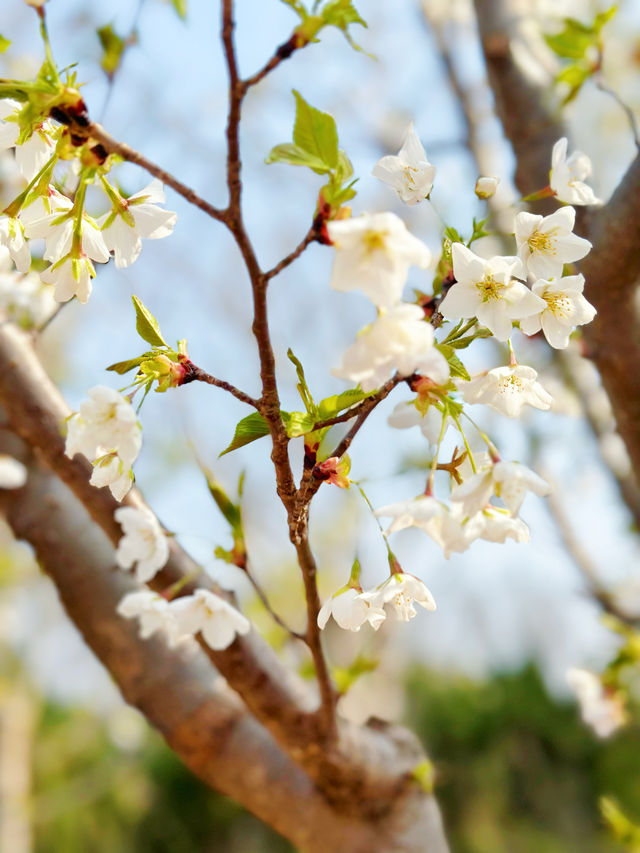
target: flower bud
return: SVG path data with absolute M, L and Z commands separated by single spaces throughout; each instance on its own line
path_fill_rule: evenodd
M 475 188 L 475 192 L 478 198 L 483 199 L 488 199 L 494 195 L 498 186 L 500 179 L 495 177 L 488 177 L 482 176 L 477 179 Z

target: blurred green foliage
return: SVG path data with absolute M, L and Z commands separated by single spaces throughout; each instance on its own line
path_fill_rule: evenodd
M 532 666 L 517 673 L 500 676 L 480 685 L 461 679 L 456 681 L 416 669 L 409 676 L 410 722 L 427 746 L 436 768 L 435 790 L 444 815 L 452 850 L 456 853 L 620 853 L 624 848 L 614 841 L 600 818 L 598 800 L 603 793 L 613 796 L 635 822 L 640 816 L 640 731 L 628 727 L 606 741 L 598 741 L 580 721 L 576 705 L 555 703 L 548 695 L 536 670 Z
M 630 727 L 607 741 L 598 741 L 580 721 L 574 704 L 558 704 L 548 696 L 534 667 L 498 677 L 482 684 L 413 668 L 408 678 L 409 722 L 424 740 L 435 766 L 435 789 L 444 814 L 453 853 L 621 853 L 625 848 L 615 841 L 599 815 L 598 800 L 603 794 L 615 798 L 634 822 L 640 817 L 640 733 Z M 33 813 L 37 853 L 224 853 L 291 853 L 292 847 L 231 801 L 210 791 L 186 770 L 155 733 L 144 729 L 128 743 L 119 738 L 112 722 L 82 711 L 45 705 L 41 711 L 36 736 Z

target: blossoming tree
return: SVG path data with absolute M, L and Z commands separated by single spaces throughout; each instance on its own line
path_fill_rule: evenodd
M 255 250 L 244 213 L 240 129 L 244 98 L 280 65 L 335 26 L 354 48 L 353 29 L 365 23 L 350 0 L 284 1 L 298 18 L 294 30 L 263 67 L 247 76 L 238 68 L 233 0 L 221 0 L 221 38 L 228 76 L 226 202 L 216 206 L 93 120 L 74 73 L 58 70 L 48 36 L 44 0 L 28 0 L 38 17 L 46 57 L 35 80 L 0 79 L 0 148 L 14 152 L 21 188 L 0 219 L 7 292 L 11 293 L 0 335 L 0 400 L 12 429 L 24 442 L 2 460 L 3 507 L 16 535 L 29 541 L 58 588 L 64 607 L 130 702 L 139 708 L 190 768 L 210 785 L 238 800 L 305 851 L 445 851 L 447 847 L 432 791 L 430 763 L 411 733 L 374 718 L 359 727 L 343 718 L 323 634 L 333 622 L 342 631 L 378 630 L 388 620 L 428 618 L 437 601 L 421 579 L 403 570 L 394 550 L 394 533 L 413 526 L 425 532 L 448 556 L 470 549 L 476 540 L 528 542 L 531 532 L 518 514 L 527 492 L 546 497 L 551 486 L 526 465 L 503 457 L 495 441 L 476 424 L 474 406 L 483 405 L 515 420 L 527 406 L 546 412 L 553 401 L 534 368 L 519 362 L 517 353 L 526 336 L 540 335 L 556 351 L 581 334 L 601 373 L 633 464 L 639 465 L 636 318 L 630 307 L 638 274 L 638 158 L 608 204 L 602 205 L 589 186 L 589 158 L 570 149 L 562 129 L 540 113 L 540 101 L 513 61 L 501 0 L 477 0 L 478 16 L 491 77 L 515 152 L 522 160 L 517 177 L 524 199 L 513 209 L 504 254 L 486 258 L 475 250 L 486 230 L 475 220 L 469 237 L 445 227 L 438 258 L 393 212 L 359 210 L 353 170 L 331 115 L 309 104 L 296 90 L 292 140 L 267 151 L 267 163 L 310 169 L 322 183 L 304 238 L 274 266 L 265 269 Z M 210 490 L 234 537 L 232 548 L 217 555 L 250 576 L 271 616 L 311 661 L 315 681 L 304 684 L 276 655 L 243 612 L 235 597 L 215 584 L 168 533 L 134 485 L 134 468 L 143 440 L 146 395 L 151 391 L 176 393 L 195 381 L 231 395 L 252 411 L 238 422 L 228 453 L 268 435 L 275 485 L 303 583 L 306 630 L 290 630 L 252 576 L 241 507 L 211 479 Z M 243 258 L 253 307 L 253 332 L 259 358 L 259 392 L 254 396 L 191 361 L 185 340 L 171 346 L 149 308 L 133 294 L 134 318 L 142 350 L 106 368 L 122 378 L 120 389 L 96 383 L 77 412 L 70 411 L 35 354 L 31 338 L 65 302 L 87 303 L 104 264 L 130 268 L 150 240 L 171 237 L 177 215 L 165 208 L 165 186 L 184 197 L 234 240 Z M 297 372 L 301 410 L 283 411 L 269 321 L 268 295 L 281 273 L 296 262 L 313 242 L 334 256 L 330 287 L 339 292 L 358 290 L 370 301 L 373 319 L 332 367 L 346 385 L 343 392 L 322 398 L 313 394 L 300 361 L 288 351 Z M 317 564 L 309 540 L 309 508 L 320 489 L 357 488 L 377 521 L 388 560 L 388 575 L 363 589 L 358 559 L 343 584 L 322 604 L 318 593 Z M 420 427 L 429 453 L 422 491 L 377 508 L 350 475 L 349 450 L 377 406 L 401 387 L 407 390 L 389 419 L 399 430 Z M 382 157 L 371 172 L 407 205 L 428 204 L 437 173 L 411 123 L 399 152 Z M 607 735 L 626 719 L 620 666 L 603 679 L 575 669 L 569 677 L 599 733 Z M 121 162 L 140 166 L 140 190 L 127 196 L 117 180 Z M 464 361 L 489 338 L 497 343 L 484 369 L 473 373 Z M 490 204 L 500 179 L 483 175 L 476 184 L 476 195 Z M 405 285 L 411 267 L 423 271 L 424 287 L 410 298 Z M 590 38 L 597 47 L 605 20 L 595 21 Z M 292 463 L 294 447 L 302 448 L 302 466 Z M 606 333 L 613 316 L 619 334 Z

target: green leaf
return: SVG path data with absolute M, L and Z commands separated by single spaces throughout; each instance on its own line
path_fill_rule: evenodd
M 132 299 L 136 314 L 136 329 L 139 335 L 146 341 L 153 346 L 168 346 L 163 337 L 158 324 L 155 318 L 138 297 L 133 294 Z
M 473 334 L 450 341 L 448 345 L 455 349 L 462 349 L 466 348 L 475 340 L 479 338 L 485 338 L 492 337 L 492 332 L 484 327 L 480 327 Z
M 335 121 L 332 116 L 309 105 L 297 90 L 292 90 L 296 101 L 296 115 L 293 134 L 293 141 L 296 146 L 314 157 L 330 169 L 335 169 L 338 164 L 338 136 Z
M 145 354 L 135 359 L 126 360 L 112 364 L 106 368 L 109 371 L 117 372 L 119 375 L 123 375 L 135 368 L 139 368 L 140 365 L 150 354 Z
M 360 388 L 350 389 L 339 394 L 328 397 L 319 402 L 318 411 L 319 420 L 327 420 L 334 417 L 342 411 L 351 407 L 371 395 L 371 392 L 364 392 Z
M 354 7 L 352 0 L 330 0 L 322 10 L 322 18 L 326 26 L 334 26 L 341 30 L 352 48 L 360 52 L 366 52 L 353 39 L 348 31 L 348 27 L 353 24 L 358 24 L 366 28 L 367 24 Z M 372 54 L 366 54 L 372 58 Z
M 308 17 L 308 13 L 306 9 L 303 4 L 298 0 L 280 0 L 286 5 L 293 9 L 292 10 L 296 12 L 303 21 Z
M 486 231 L 484 227 L 488 221 L 488 217 L 482 220 L 476 220 L 474 216 L 473 221 L 473 227 L 472 236 L 466 246 L 470 247 L 472 243 L 479 239 L 486 236 L 490 236 L 492 232 Z
M 302 436 L 312 431 L 314 425 L 317 419 L 315 413 L 301 412 L 297 412 L 285 413 L 281 413 L 286 427 L 287 435 L 291 438 Z
M 185 20 L 187 15 L 188 7 L 188 0 L 170 0 L 173 7 L 181 19 Z
M 11 45 L 11 41 L 6 38 L 0 34 L 0 53 L 4 53 L 9 47 Z
M 303 402 L 308 413 L 313 417 L 315 423 L 316 415 L 316 407 L 305 377 L 304 369 L 301 363 L 294 354 L 290 347 L 287 352 L 287 356 L 291 362 L 295 365 L 298 379 L 298 383 L 297 388 Z
M 618 4 L 615 4 L 608 9 L 596 15 L 593 25 L 594 30 L 599 33 L 604 26 L 614 17 L 618 10 Z
M 285 143 L 274 146 L 265 161 L 268 164 L 280 162 L 296 166 L 302 166 L 310 168 L 315 172 L 319 174 L 326 174 L 331 171 L 320 159 L 306 151 L 291 143 Z
M 591 29 L 572 19 L 565 19 L 565 29 L 559 33 L 544 36 L 547 45 L 560 57 L 577 60 L 583 58 L 586 52 L 597 40 L 597 34 Z
M 435 344 L 436 347 L 446 359 L 449 364 L 451 375 L 453 377 L 458 377 L 466 380 L 470 380 L 470 376 L 464 365 L 455 352 L 453 346 L 446 344 Z
M 109 78 L 112 77 L 119 66 L 124 52 L 126 48 L 126 41 L 116 33 L 111 23 L 96 30 L 103 50 L 103 54 L 101 60 L 101 66 Z
M 556 83 L 564 84 L 568 86 L 568 91 L 562 102 L 563 105 L 570 103 L 578 94 L 585 81 L 590 77 L 593 72 L 591 67 L 580 64 L 571 64 L 563 69 L 556 77 Z
M 338 691 L 342 694 L 346 693 L 360 677 L 376 670 L 379 664 L 378 660 L 359 655 L 348 667 L 334 667 L 333 674 Z
M 219 454 L 222 456 L 241 447 L 269 434 L 269 427 L 265 418 L 259 412 L 254 412 L 241 420 L 236 426 L 234 436 L 228 447 Z
M 241 530 L 242 526 L 241 513 L 240 506 L 233 503 L 222 487 L 216 480 L 211 471 L 207 468 L 203 468 L 209 491 L 223 516 L 234 532 Z

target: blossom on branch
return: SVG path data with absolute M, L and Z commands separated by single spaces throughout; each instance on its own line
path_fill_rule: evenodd
M 117 605 L 117 613 L 127 619 L 139 618 L 141 638 L 147 639 L 159 631 L 165 632 L 168 638 L 171 632 L 170 626 L 169 603 L 163 596 L 149 590 L 142 590 L 126 594 Z
M 459 504 L 455 504 L 451 507 L 431 496 L 423 495 L 416 498 L 381 507 L 374 512 L 377 517 L 392 517 L 393 521 L 386 531 L 387 534 L 410 527 L 418 527 L 428 534 L 443 550 L 446 558 L 453 552 L 462 552 L 467 550 L 475 538 L 477 538 L 483 525 L 475 517 L 470 519 L 465 516 Z
M 379 308 L 391 308 L 400 300 L 410 265 L 427 268 L 431 261 L 431 253 L 423 243 L 409 233 L 401 219 L 394 214 L 389 212 L 359 216 L 355 218 L 328 222 L 327 227 L 329 236 L 336 250 L 330 287 L 339 291 L 362 290 Z
M 245 616 L 219 596 L 205 589 L 197 589 L 193 595 L 180 597 L 169 603 L 169 612 L 173 621 L 172 626 L 175 641 L 178 642 L 184 638 L 191 637 L 200 632 L 204 640 L 211 649 L 220 650 L 227 648 L 234 640 L 237 635 L 247 634 L 250 629 L 250 622 Z
M 601 200 L 596 197 L 593 190 L 583 181 L 593 173 L 590 158 L 585 154 L 579 151 L 575 151 L 567 158 L 568 139 L 564 136 L 554 144 L 552 151 L 552 163 L 550 175 L 550 187 L 558 199 L 572 205 L 584 205 L 601 204 Z
M 600 678 L 594 673 L 584 669 L 576 668 L 569 668 L 566 674 L 568 684 L 575 693 L 579 704 L 583 721 L 592 728 L 598 737 L 607 738 L 628 720 L 623 694 L 604 687 Z
M 31 253 L 27 242 L 25 236 L 23 225 L 18 218 L 6 216 L 0 216 L 0 244 L 4 245 L 8 250 L 17 270 L 22 273 L 28 272 L 31 265 Z
M 124 198 L 110 186 L 109 191 L 113 206 L 112 210 L 98 220 L 106 246 L 115 254 L 115 264 L 117 268 L 125 268 L 131 265 L 139 256 L 142 246 L 142 239 L 159 239 L 171 235 L 177 219 L 177 213 L 157 207 L 166 201 L 162 183 L 155 178 L 148 186 L 128 198 Z
M 120 539 L 116 552 L 116 562 L 122 569 L 129 570 L 136 564 L 136 580 L 141 583 L 147 583 L 166 563 L 169 556 L 168 541 L 155 516 L 145 508 L 119 507 L 114 514 L 116 520 L 122 527 L 124 536 Z
M 550 408 L 552 401 L 551 397 L 537 380 L 537 373 L 533 368 L 523 365 L 497 367 L 482 375 L 462 384 L 462 392 L 465 401 L 469 403 L 482 403 L 509 417 L 518 417 L 525 404 L 545 411 Z
M 477 317 L 478 321 L 488 328 L 498 340 L 505 341 L 511 335 L 512 323 L 542 310 L 544 306 L 540 298 L 534 295 L 522 282 L 514 280 L 514 276 L 525 277 L 525 270 L 519 258 L 497 256 L 487 260 L 478 256 L 461 243 L 454 243 L 452 247 L 453 274 L 456 280 L 439 307 L 440 313 L 448 320 Z
M 453 502 L 461 502 L 465 515 L 471 515 L 484 509 L 493 495 L 502 499 L 510 513 L 517 515 L 527 492 L 531 491 L 540 497 L 549 494 L 551 488 L 547 482 L 526 466 L 516 462 L 504 462 L 500 461 L 468 477 L 463 483 L 453 490 L 450 497 Z
M 597 310 L 583 296 L 585 281 L 583 275 L 579 275 L 555 279 L 551 281 L 542 279 L 536 282 L 532 288 L 533 292 L 544 301 L 545 307 L 539 313 L 523 319 L 519 326 L 525 334 L 532 335 L 542 330 L 549 344 L 556 349 L 562 349 L 568 346 L 570 335 L 577 326 L 592 322 Z
M 404 143 L 397 155 L 388 155 L 381 158 L 374 167 L 371 174 L 396 190 L 401 200 L 410 205 L 414 205 L 423 200 L 428 198 L 431 192 L 435 175 L 435 167 L 429 162 L 424 148 L 417 135 L 412 121 L 406 131 Z
M 375 605 L 380 606 L 389 605 L 389 609 L 399 621 L 408 621 L 416 616 L 415 603 L 430 611 L 436 611 L 436 604 L 432 594 L 425 584 L 419 578 L 404 572 L 394 572 L 386 581 L 376 588 L 376 594 Z
M 449 377 L 449 367 L 445 358 L 434 346 L 433 328 L 424 319 L 424 313 L 418 305 L 401 303 L 387 310 L 380 309 L 378 318 L 360 332 L 355 342 L 343 355 L 341 365 L 332 371 L 334 376 L 361 384 L 363 390 L 368 392 L 380 386 L 396 371 L 402 376 L 409 376 L 415 372 L 428 376 L 437 386 L 446 383 Z
M 328 599 L 321 608 L 318 614 L 317 622 L 319 629 L 324 629 L 331 615 L 341 629 L 358 632 L 365 623 L 369 623 L 376 631 L 385 619 L 386 614 L 379 601 L 376 591 L 365 591 L 352 587 L 347 587 L 340 590 Z
M 515 216 L 515 236 L 518 249 L 518 256 L 532 276 L 537 279 L 559 278 L 562 274 L 564 264 L 572 263 L 585 257 L 591 249 L 591 242 L 572 233 L 576 213 L 574 207 L 568 206 L 559 209 L 549 216 L 544 217 L 523 211 Z
M 453 419 L 447 414 L 443 431 L 443 414 L 435 405 L 430 405 L 424 414 L 412 400 L 408 402 L 401 402 L 396 405 L 388 419 L 389 426 L 399 429 L 406 429 L 415 426 L 419 426 L 423 434 L 430 444 L 436 444 L 441 434 L 443 435 L 450 426 L 454 425 Z

